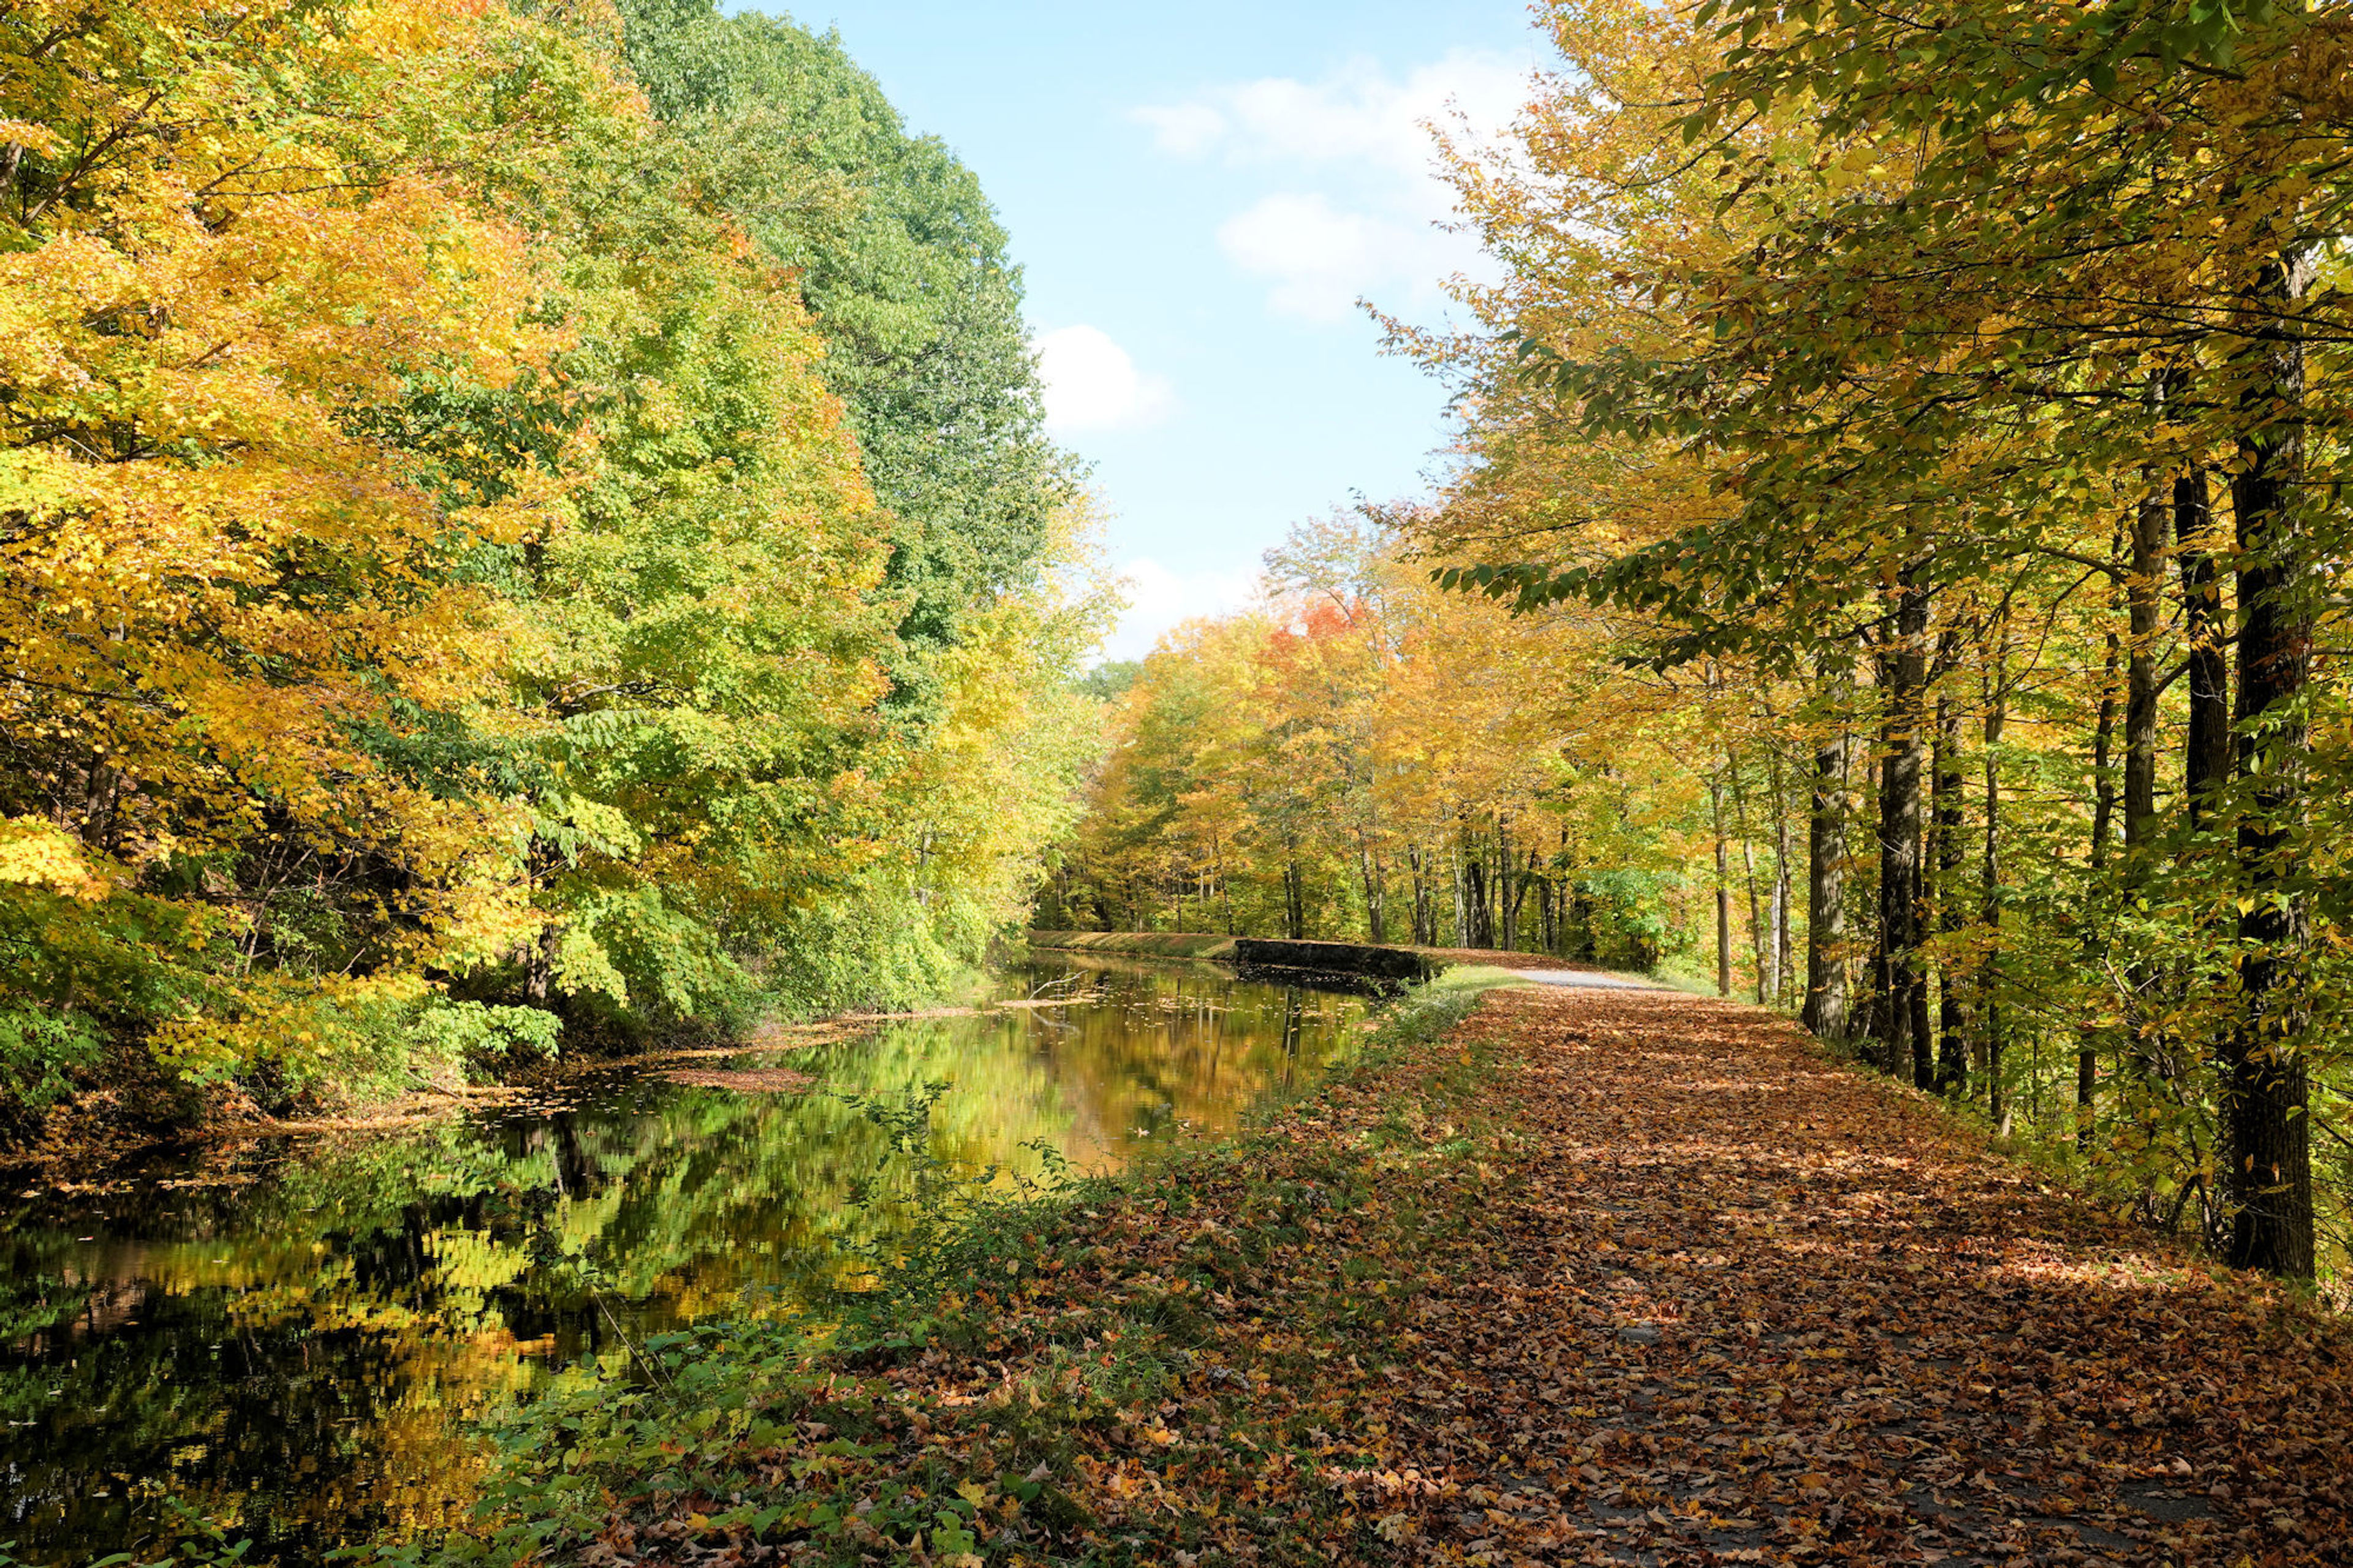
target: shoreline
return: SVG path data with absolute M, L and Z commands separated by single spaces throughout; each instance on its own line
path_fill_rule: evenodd
M 144 1087 L 135 1081 L 99 1086 L 50 1112 L 49 1126 L 79 1129 L 59 1133 L 46 1131 L 26 1143 L 0 1149 L 0 1177 L 28 1175 L 90 1161 L 159 1157 L 176 1151 L 195 1153 L 247 1142 L 392 1131 L 424 1125 L 476 1106 L 525 1103 L 602 1073 L 804 1048 L 866 1034 L 891 1023 L 984 1016 L 997 1012 L 1047 1010 L 1086 1004 L 1092 997 L 1082 994 L 1065 997 L 1021 998 L 887 1012 L 846 1012 L 799 1023 L 762 1023 L 746 1031 L 739 1041 L 721 1046 L 689 1046 L 607 1056 L 559 1057 L 526 1068 L 506 1080 L 479 1084 L 425 1084 L 342 1110 L 281 1116 L 239 1115 L 232 1104 L 216 1104 L 183 1124 L 137 1131 L 104 1118 L 118 1096 Z M 1084 942 L 1029 943 L 1036 952 L 1166 962 L 1210 961 L 1232 968 L 1236 939 L 1196 933 L 1032 933 L 1031 937 L 1086 937 Z M 1539 954 L 1478 950 L 1388 947 L 1366 951 L 1418 955 L 1438 973 L 1465 965 L 1612 973 L 1595 965 Z M 1243 965 L 1271 980 L 1283 980 L 1285 968 Z M 1339 981 L 1351 977 L 1345 969 L 1298 971 Z M 1309 944 L 1360 948 L 1366 944 Z
M 1015 999 L 891 1012 L 850 1011 L 797 1023 L 765 1022 L 751 1027 L 733 1043 L 553 1058 L 529 1065 L 506 1080 L 477 1084 L 423 1083 L 387 1097 L 332 1111 L 281 1116 L 239 1115 L 232 1103 L 215 1104 L 185 1123 L 153 1131 L 133 1130 L 103 1120 L 104 1110 L 137 1083 L 100 1085 L 50 1112 L 51 1127 L 94 1124 L 58 1135 L 47 1131 L 25 1144 L 0 1149 L 0 1177 L 26 1175 L 92 1161 L 161 1156 L 176 1150 L 195 1153 L 238 1142 L 388 1131 L 424 1125 L 474 1107 L 528 1103 L 536 1098 L 563 1095 L 572 1085 L 614 1071 L 653 1071 L 675 1064 L 799 1050 L 867 1035 L 891 1023 L 970 1017 L 1087 1005 L 1094 996 L 1084 993 L 1066 997 Z
M 1024 935 L 1030 949 L 1047 952 L 1079 952 L 1126 957 L 1202 961 L 1263 970 L 1297 969 L 1304 973 L 1354 973 L 1374 978 L 1416 979 L 1463 965 L 1512 970 L 1585 973 L 1634 978 L 1631 973 L 1546 952 L 1333 941 L 1256 938 L 1199 932 L 1139 931 L 1070 931 L 1032 930 Z
M 846 1300 L 834 1325 L 726 1321 L 657 1338 L 643 1347 L 666 1397 L 649 1400 L 633 1376 L 530 1415 L 499 1439 L 522 1467 L 491 1490 L 490 1514 L 461 1551 L 421 1563 L 518 1562 L 634 1541 L 650 1554 L 597 1560 L 653 1564 L 687 1540 L 747 1563 L 853 1563 L 885 1556 L 955 1566 L 1065 1561 L 1014 1542 L 1023 1521 L 1075 1522 L 1110 1499 L 1145 1501 L 1134 1454 L 1170 1458 L 1183 1441 L 1163 1418 L 1188 1387 L 1209 1386 L 1245 1400 L 1277 1396 L 1285 1381 L 1260 1369 L 1242 1374 L 1205 1356 L 1201 1331 L 1213 1323 L 1263 1340 L 1272 1330 L 1242 1298 L 1181 1277 L 1192 1248 L 1263 1258 L 1314 1250 L 1318 1212 L 1380 1165 L 1414 1168 L 1445 1184 L 1490 1180 L 1493 1137 L 1460 1121 L 1500 1059 L 1493 1039 L 1461 1029 L 1490 992 L 1519 984 L 1508 973 L 1466 967 L 1388 1005 L 1353 1060 L 1224 1137 L 1188 1136 L 1120 1173 L 982 1208 L 934 1256 L 907 1260 L 897 1279 Z M 1320 1489 L 1321 1437 L 1261 1420 L 1227 1428 L 1232 1445 L 1303 1497 Z M 1397 1143 L 1366 1161 L 1329 1163 L 1325 1137 L 1342 1125 L 1395 1129 Z M 1018 1431 L 1006 1453 L 974 1428 L 1010 1415 Z M 1373 1314 L 1402 1309 L 1408 1295 L 1375 1290 Z M 1355 1318 L 1368 1308 L 1340 1292 L 1325 1304 Z M 761 1477 L 784 1491 L 733 1504 Z M 1314 1366 L 1314 1348 L 1284 1337 Z M 1243 1199 L 1227 1209 L 1210 1191 Z

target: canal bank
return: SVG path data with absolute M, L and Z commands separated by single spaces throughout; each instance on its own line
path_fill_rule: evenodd
M 477 1537 L 443 1561 L 520 1563 L 530 1557 L 616 1564 L 708 1561 L 753 1564 L 1328 1562 L 1370 1521 L 1334 1511 L 1328 1473 L 1352 1415 L 1328 1400 L 1333 1359 L 1380 1346 L 1365 1375 L 1413 1354 L 1408 1318 L 1418 1292 L 1437 1284 L 1454 1232 L 1490 1194 L 1510 1140 L 1472 1104 L 1498 1063 L 1497 1041 L 1473 1030 L 1450 1035 L 1508 974 L 1462 967 L 1391 1004 L 1350 1061 L 1300 1094 L 1272 1100 L 1238 1133 L 1178 1137 L 1123 1174 L 969 1213 L 927 1253 L 906 1258 L 825 1337 L 786 1324 L 717 1324 L 649 1342 L 652 1372 L 531 1410 L 501 1443 L 510 1461 Z M 1371 1222 L 1381 1264 L 1330 1243 Z
M 1233 936 L 1215 933 L 1033 931 L 1025 933 L 1029 947 L 1035 952 L 1074 952 L 1219 963 L 1247 971 L 1357 977 L 1397 984 L 1425 982 L 1451 967 L 1468 965 L 1517 972 L 1610 974 L 1596 965 L 1545 953 Z

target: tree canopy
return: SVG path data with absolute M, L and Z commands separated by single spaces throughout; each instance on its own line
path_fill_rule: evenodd
M 915 135 L 834 33 L 814 34 L 787 18 L 748 12 L 722 16 L 713 0 L 632 0 L 624 6 L 628 58 L 655 112 L 696 151 L 698 180 L 771 258 L 792 270 L 828 348 L 819 371 L 846 405 L 874 488 L 893 517 L 892 579 L 912 596 L 899 629 L 917 651 L 955 642 L 966 607 L 1026 583 L 1049 547 L 1052 514 L 1074 494 L 1069 462 L 1041 437 L 1042 407 L 1007 237 L 974 176 L 936 137 Z M 923 682 L 916 665 L 900 679 Z
M 1446 847 L 1455 942 L 1561 946 L 1553 904 L 1571 864 L 1500 823 L 1547 808 L 1549 781 L 1504 794 L 1444 763 L 1455 736 L 1494 745 L 1497 780 L 1631 779 L 1604 863 L 1651 867 L 1661 958 L 1790 1009 L 1904 1079 L 2048 1144 L 2120 1205 L 2158 1225 L 2196 1227 L 2232 1261 L 2297 1276 L 2343 1268 L 2353 1175 L 2346 1158 L 2347 694 L 2341 655 L 2349 328 L 2345 269 L 2353 23 L 2341 7 L 2072 6 L 1946 0 L 1922 6 L 1555 0 L 1540 15 L 1559 55 L 1498 145 L 1441 135 L 1437 151 L 1492 267 L 1454 284 L 1462 316 L 1443 331 L 1385 317 L 1390 346 L 1445 380 L 1461 417 L 1453 471 L 1437 505 L 1391 510 L 1377 557 L 1518 618 L 1498 635 L 1463 608 L 1418 606 L 1397 668 L 1448 672 L 1369 752 L 1432 794 L 1429 807 L 1380 820 L 1495 824 Z M 1382 931 L 1382 879 L 1339 872 L 1347 764 L 1313 748 L 1348 730 L 1349 703 L 1293 671 L 1228 681 L 1235 638 L 1273 647 L 1314 622 L 1290 551 L 1270 558 L 1271 625 L 1187 633 L 1153 657 L 1125 700 L 1136 728 L 1098 785 L 1082 911 L 1104 923 L 1164 923 L 1182 903 L 1136 892 L 1135 850 L 1205 821 L 1207 751 L 1172 790 L 1145 715 L 1219 680 L 1216 727 L 1256 736 L 1245 783 L 1264 795 L 1295 755 L 1323 804 L 1313 840 L 1331 862 L 1303 900 L 1329 935 Z M 1253 814 L 1262 884 L 1293 843 L 1272 805 Z
M 610 1034 L 927 994 L 1015 916 L 1027 866 L 1060 825 L 1090 704 L 1069 685 L 1103 602 L 1083 573 L 1085 504 L 1042 439 L 1003 238 L 970 176 L 934 143 L 914 139 L 838 47 L 788 27 L 708 26 L 744 40 L 739 111 L 702 101 L 594 10 L 290 5 L 223 12 L 142 4 L 17 7 L 5 20 L 0 220 L 0 531 L 8 556 L 0 615 L 3 1050 L 20 1121 L 88 1073 L 160 1066 L 168 1083 L 313 1098 Z

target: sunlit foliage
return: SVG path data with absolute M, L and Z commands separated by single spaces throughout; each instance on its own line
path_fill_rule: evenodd
M 1013 275 L 971 178 L 936 149 L 844 184 L 841 154 L 787 137 L 740 168 L 719 142 L 652 116 L 610 13 L 417 0 L 386 7 L 17 6 L 0 24 L 0 544 L 7 552 L 0 607 L 0 1006 L 16 1108 L 59 1100 L 111 1052 L 118 1073 L 160 1059 L 167 1085 L 231 1083 L 263 1099 L 364 1092 L 555 1038 L 527 1009 L 554 1010 L 567 1038 L 922 994 L 980 954 L 1062 810 L 1088 706 L 1068 682 L 1100 616 L 1082 502 L 1036 435 L 1034 374 L 1023 351 L 903 323 L 904 382 L 989 383 L 1003 461 L 894 449 L 878 500 L 863 443 L 894 440 L 863 384 L 828 368 L 871 298 L 932 298 L 943 267 L 977 267 L 997 328 L 1018 331 Z M 765 81 L 764 113 L 828 117 L 857 74 L 833 49 L 827 79 Z M 902 208 L 933 186 L 989 240 L 984 256 L 924 244 Z M 929 577 L 917 560 L 980 562 L 941 579 L 956 614 L 917 626 Z M 787 186 L 814 194 L 793 250 L 772 221 Z M 877 202 L 908 239 L 873 242 Z M 488 1005 L 445 1019 L 448 996 Z
M 1672 757 L 1675 726 L 1651 724 L 1658 694 L 1605 690 L 1566 651 L 1597 647 L 1603 625 L 1580 614 L 1516 621 L 1496 606 L 1436 592 L 1405 549 L 1398 521 L 1340 517 L 1303 524 L 1267 560 L 1262 602 L 1250 611 L 1176 630 L 1116 690 L 1112 750 L 1091 790 L 1087 822 L 1040 896 L 1039 924 L 1081 929 L 1170 929 L 1538 950 L 1647 969 L 1694 942 L 1683 914 L 1693 894 L 1674 862 L 1695 795 Z
M 1577 603 L 1628 617 L 1613 658 L 1747 693 L 1774 796 L 1810 817 L 1808 1019 L 1922 1087 L 1975 1100 L 1995 1121 L 2068 1146 L 2094 1181 L 2158 1224 L 2200 1226 L 2234 1261 L 2303 1275 L 2342 1250 L 2343 1151 L 2344 689 L 2333 644 L 2345 538 L 2344 153 L 2353 132 L 2342 9 L 2008 6 L 1645 7 L 1572 0 L 1545 8 L 1567 69 L 1540 80 L 1506 148 L 1449 150 L 1464 211 L 1501 267 L 1461 291 L 1476 326 L 1454 338 L 1395 327 L 1395 342 L 1457 381 L 1468 414 L 1462 476 L 1420 537 L 1450 584 L 1546 615 Z

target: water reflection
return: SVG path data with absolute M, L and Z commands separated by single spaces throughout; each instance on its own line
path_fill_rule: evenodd
M 1268 1091 L 1301 1084 L 1345 1041 L 1359 1004 L 1339 995 L 1237 980 L 1208 966 L 1145 966 L 1081 957 L 1007 976 L 1006 998 L 1077 985 L 1091 994 L 1085 1005 L 894 1024 L 868 1037 L 782 1056 L 749 1053 L 724 1067 L 792 1066 L 817 1077 L 816 1092 L 752 1095 L 621 1074 L 588 1085 L 564 1108 L 485 1113 L 402 1133 L 285 1141 L 156 1165 L 96 1194 L 30 1191 L 5 1200 L 0 1247 L 0 1535 L 33 1562 L 70 1563 L 140 1544 L 171 1494 L 257 1538 L 253 1561 L 313 1561 L 331 1545 L 451 1523 L 469 1508 L 482 1457 L 459 1436 L 467 1419 L 625 1352 L 624 1340 L 693 1320 L 801 1300 L 839 1271 L 876 1217 L 848 1203 L 851 1183 L 876 1169 L 884 1133 L 835 1094 L 913 1095 L 937 1079 L 954 1085 L 934 1111 L 935 1152 L 955 1162 L 1035 1170 L 1041 1140 L 1082 1166 L 1114 1166 L 1181 1123 L 1221 1131 Z

